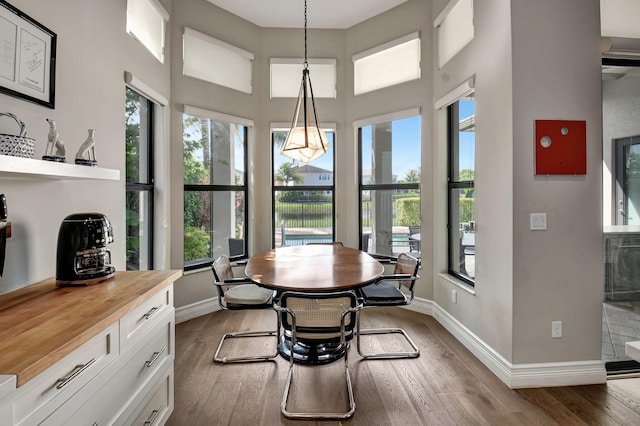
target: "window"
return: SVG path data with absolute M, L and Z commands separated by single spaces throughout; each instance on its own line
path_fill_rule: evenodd
M 421 47 L 419 33 L 416 32 L 400 38 L 360 53 L 353 56 L 354 70 L 354 94 L 358 95 L 405 82 L 421 78 L 420 62 L 421 58 Z
M 126 270 L 153 270 L 153 246 L 154 174 L 153 160 L 154 130 L 154 103 L 150 100 L 130 88 L 127 87 L 125 117 L 126 125 Z
M 438 54 L 439 66 L 442 67 L 469 43 L 474 38 L 473 9 L 473 0 L 450 0 L 443 10 L 434 21 L 434 26 L 437 30 L 438 38 Z
M 403 252 L 413 252 L 416 256 L 420 257 L 420 189 L 421 167 L 421 122 L 419 110 L 415 109 L 370 120 L 364 120 L 363 124 L 355 123 L 358 130 L 359 156 L 360 232 L 361 249 L 372 253 L 395 256 Z
M 637 23 L 637 18 L 640 13 L 640 3 L 636 0 L 600 0 L 601 22 L 601 35 L 604 37 L 640 38 L 640 29 Z
M 640 224 L 640 136 L 631 136 L 633 137 L 618 138 L 613 140 L 615 152 L 615 178 L 616 196 L 615 200 L 618 200 L 616 214 L 616 224 L 621 225 L 636 225 Z
M 302 76 L 303 65 L 304 59 L 288 58 L 271 58 L 270 63 L 270 78 L 271 98 L 278 98 L 282 97 L 291 98 L 297 98 L 299 94 Z M 336 98 L 336 59 L 308 59 L 308 68 L 312 83 L 314 94 L 314 98 Z
M 127 0 L 127 7 L 126 31 L 132 36 L 139 41 L 162 63 L 164 63 L 164 52 L 166 28 L 166 24 L 169 18 L 168 14 L 158 0 Z
M 312 242 L 333 242 L 335 226 L 334 221 L 335 214 L 334 201 L 334 176 L 335 164 L 334 153 L 335 131 L 323 127 L 330 144 L 328 151 L 323 156 L 308 163 L 299 163 L 279 154 L 287 135 L 288 130 L 274 129 L 272 133 L 273 154 L 272 159 L 273 181 L 273 243 L 274 247 L 302 245 Z
M 252 65 L 254 57 L 252 53 L 192 29 L 185 27 L 183 37 L 183 75 L 220 85 L 246 93 L 252 94 Z
M 447 107 L 448 127 L 448 163 L 449 167 L 448 178 L 448 269 L 450 274 L 468 283 L 473 285 L 475 281 L 475 194 L 474 190 L 475 168 L 475 99 L 472 91 Z
M 183 116 L 184 172 L 184 263 L 185 271 L 211 265 L 212 261 L 222 254 L 228 254 L 232 259 L 246 257 L 247 249 L 247 222 L 248 212 L 246 207 L 247 193 L 247 144 L 249 128 L 253 125 L 250 120 L 219 114 L 186 105 Z

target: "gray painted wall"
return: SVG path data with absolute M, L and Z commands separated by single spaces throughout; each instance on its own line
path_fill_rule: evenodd
M 432 21 L 446 1 L 410 0 L 399 7 L 348 30 L 310 31 L 310 56 L 338 58 L 338 99 L 318 102 L 322 121 L 337 123 L 337 239 L 357 247 L 356 193 L 354 120 L 419 106 L 423 116 L 423 232 L 433 244 L 423 243 L 424 261 L 418 296 L 434 301 L 512 364 L 600 359 L 600 302 L 602 287 L 601 209 L 601 141 L 598 2 L 501 0 L 475 3 L 475 40 L 441 70 L 434 62 Z M 171 15 L 167 46 L 171 64 L 161 65 L 124 31 L 126 0 L 93 2 L 14 0 L 13 4 L 58 33 L 57 106 L 54 111 L 0 94 L 1 109 L 15 112 L 27 123 L 30 135 L 41 141 L 35 156 L 42 156 L 47 132 L 45 117 L 55 118 L 69 151 L 75 152 L 90 126 L 98 129 L 97 156 L 101 166 L 124 170 L 124 70 L 129 70 L 171 101 L 167 112 L 170 143 L 166 174 L 172 178 L 162 195 L 170 200 L 170 215 L 166 218 L 171 260 L 166 267 L 182 268 L 182 154 L 181 117 L 184 103 L 255 120 L 249 153 L 252 186 L 250 252 L 270 248 L 270 160 L 269 122 L 290 120 L 294 102 L 268 98 L 268 61 L 270 56 L 302 56 L 302 30 L 262 29 L 201 0 L 163 0 Z M 0 191 L 8 195 L 15 236 L 8 243 L 8 265 L 0 282 L 1 292 L 54 275 L 57 231 L 62 218 L 73 211 L 98 210 L 108 215 L 114 224 L 116 242 L 112 246 L 116 268 L 124 269 L 124 175 L 119 182 L 14 180 L 2 177 Z M 442 111 L 433 112 L 431 103 L 471 76 L 475 76 L 477 103 L 477 287 L 471 292 L 446 277 L 446 150 Z M 181 34 L 185 25 L 255 53 L 254 94 L 248 95 L 181 76 Z M 352 54 L 419 29 L 423 46 L 422 79 L 355 98 L 352 94 Z M 588 175 L 575 177 L 533 177 L 533 121 L 537 118 L 570 118 L 587 120 Z M 209 270 L 185 276 L 176 283 L 176 304 L 180 307 L 215 296 Z M 528 230 L 529 212 L 548 212 L 549 231 L 534 233 Z M 563 320 L 565 338 L 550 339 L 551 320 Z M 458 304 L 450 303 L 450 289 L 458 290 Z
M 513 189 L 514 269 L 513 286 L 514 298 L 513 361 L 519 363 L 601 359 L 601 309 L 603 282 L 602 228 L 601 61 L 599 46 L 599 2 L 575 0 L 559 2 L 549 0 L 533 3 L 522 0 L 512 1 L 514 116 Z M 533 176 L 533 159 L 532 127 L 535 119 L 562 119 L 587 120 L 587 174 L 576 176 Z M 529 231 L 529 216 L 530 212 L 548 212 L 548 231 Z M 551 339 L 551 320 L 563 320 L 563 338 Z M 539 23 L 546 23 L 542 31 Z
M 41 158 L 46 146 L 48 127 L 45 117 L 54 119 L 67 150 L 67 162 L 73 163 L 76 151 L 87 136 L 87 128 L 96 128 L 96 157 L 100 167 L 122 170 L 120 181 L 83 181 L 0 178 L 0 193 L 5 193 L 8 199 L 9 217 L 13 224 L 13 235 L 7 242 L 7 256 L 4 274 L 0 279 L 0 294 L 56 275 L 55 274 L 57 236 L 60 224 L 67 215 L 75 212 L 95 211 L 107 214 L 114 228 L 114 243 L 110 245 L 116 269 L 125 269 L 124 165 L 125 161 L 124 134 L 125 70 L 131 71 L 164 96 L 169 97 L 169 66 L 161 64 L 138 43 L 125 33 L 126 0 L 81 2 L 70 0 L 41 1 L 35 0 L 12 0 L 11 4 L 57 34 L 56 85 L 56 102 L 54 110 L 12 97 L 0 94 L 0 110 L 15 113 L 26 125 L 29 136 L 37 140 L 35 158 Z M 0 132 L 15 133 L 15 123 L 4 117 L 0 122 Z M 166 9 L 171 10 L 171 0 L 163 0 Z

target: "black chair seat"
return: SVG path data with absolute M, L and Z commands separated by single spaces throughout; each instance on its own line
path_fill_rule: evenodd
M 382 282 L 368 285 L 360 289 L 360 292 L 366 305 L 369 302 L 375 302 L 396 303 L 405 301 L 405 295 L 391 282 L 384 281 Z

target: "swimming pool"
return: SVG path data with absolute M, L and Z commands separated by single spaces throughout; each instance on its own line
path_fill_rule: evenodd
M 282 246 L 296 246 L 305 245 L 309 243 L 329 243 L 334 241 L 332 235 L 285 235 L 285 242 Z

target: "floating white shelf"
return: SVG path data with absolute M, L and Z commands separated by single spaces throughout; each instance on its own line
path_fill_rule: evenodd
M 60 180 L 88 179 L 103 180 L 114 180 L 116 181 L 120 179 L 120 170 L 78 165 L 71 163 L 61 163 L 41 160 L 16 157 L 4 155 L 0 155 L 0 176 L 4 177 L 49 179 Z

